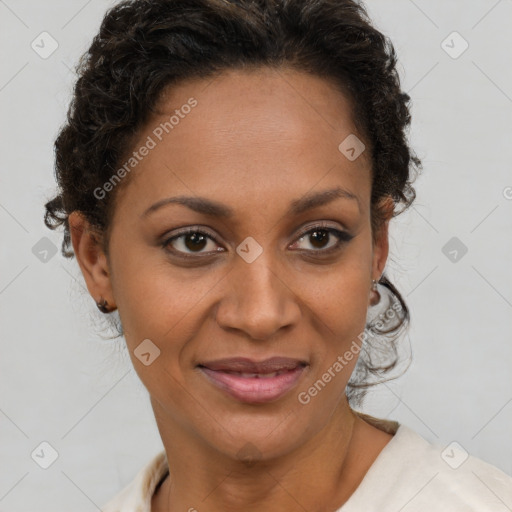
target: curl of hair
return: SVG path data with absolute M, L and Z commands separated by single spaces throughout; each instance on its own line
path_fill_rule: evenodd
M 372 185 L 371 202 L 372 232 L 374 236 L 385 218 L 379 201 L 389 195 L 394 203 L 393 217 L 404 211 L 415 199 L 413 170 L 421 170 L 421 162 L 408 145 L 406 131 L 410 123 L 409 96 L 401 91 L 394 48 L 388 38 L 372 26 L 363 4 L 356 0 L 124 0 L 107 12 L 90 47 L 80 60 L 76 70 L 78 75 L 66 121 L 55 142 L 55 174 L 58 187 L 58 194 L 45 204 L 44 222 L 50 230 L 63 226 L 64 234 L 61 251 L 64 257 L 73 257 L 68 219 L 70 212 L 80 211 L 99 234 L 104 251 L 108 255 L 109 232 L 116 201 L 128 178 L 124 178 L 105 198 L 99 199 L 95 194 L 112 176 L 129 151 L 131 142 L 153 113 L 165 89 L 186 80 L 212 78 L 226 70 L 271 67 L 278 69 L 290 68 L 310 73 L 335 83 L 351 101 L 354 124 L 362 135 L 371 158 Z M 397 329 L 380 337 L 379 352 L 391 354 L 384 363 L 374 362 L 368 351 L 364 350 L 346 392 L 351 404 L 360 403 L 365 392 L 365 378 L 370 374 L 384 374 L 396 364 L 396 340 L 400 329 L 409 321 L 409 312 L 398 290 L 384 277 L 380 282 L 388 287 L 402 304 L 403 317 Z

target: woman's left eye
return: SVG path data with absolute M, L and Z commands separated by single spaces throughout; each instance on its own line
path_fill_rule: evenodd
M 325 227 L 314 227 L 301 235 L 293 245 L 295 249 L 304 250 L 314 252 L 329 252 L 338 249 L 344 242 L 348 242 L 353 237 L 346 232 L 335 228 Z M 298 246 L 302 243 L 303 247 Z

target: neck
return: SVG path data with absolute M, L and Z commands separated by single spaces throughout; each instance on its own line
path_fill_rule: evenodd
M 253 512 L 264 510 L 269 512 L 286 510 L 292 512 L 336 510 L 347 500 L 357 487 L 376 456 L 392 436 L 379 431 L 382 435 L 376 444 L 375 429 L 356 416 L 345 400 L 340 405 L 327 424 L 312 438 L 294 450 L 277 458 L 246 461 L 219 452 L 179 427 L 177 423 L 169 422 L 157 404 L 152 404 L 170 465 L 170 473 L 153 498 L 152 512 L 171 512 L 187 510 L 204 512 L 231 511 Z

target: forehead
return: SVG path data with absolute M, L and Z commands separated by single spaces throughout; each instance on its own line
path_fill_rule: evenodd
M 126 193 L 132 195 L 130 205 L 140 204 L 139 212 L 150 200 L 180 193 L 215 196 L 218 200 L 233 201 L 237 198 L 245 200 L 249 197 L 263 201 L 270 196 L 302 195 L 321 182 L 322 186 L 341 184 L 364 195 L 370 192 L 368 155 L 364 153 L 354 161 L 349 161 L 338 147 L 347 137 L 356 136 L 362 140 L 353 123 L 351 102 L 334 84 L 321 78 L 294 70 L 261 68 L 249 70 L 229 70 L 212 79 L 193 80 L 168 88 L 162 96 L 155 114 L 141 131 L 132 150 L 136 151 L 146 145 L 152 147 L 137 163 L 131 174 Z

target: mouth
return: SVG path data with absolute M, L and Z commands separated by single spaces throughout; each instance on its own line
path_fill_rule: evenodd
M 282 357 L 275 357 L 259 362 L 243 358 L 226 359 L 202 363 L 197 366 L 211 384 L 237 400 L 246 403 L 266 403 L 276 401 L 295 387 L 308 364 L 304 361 Z

